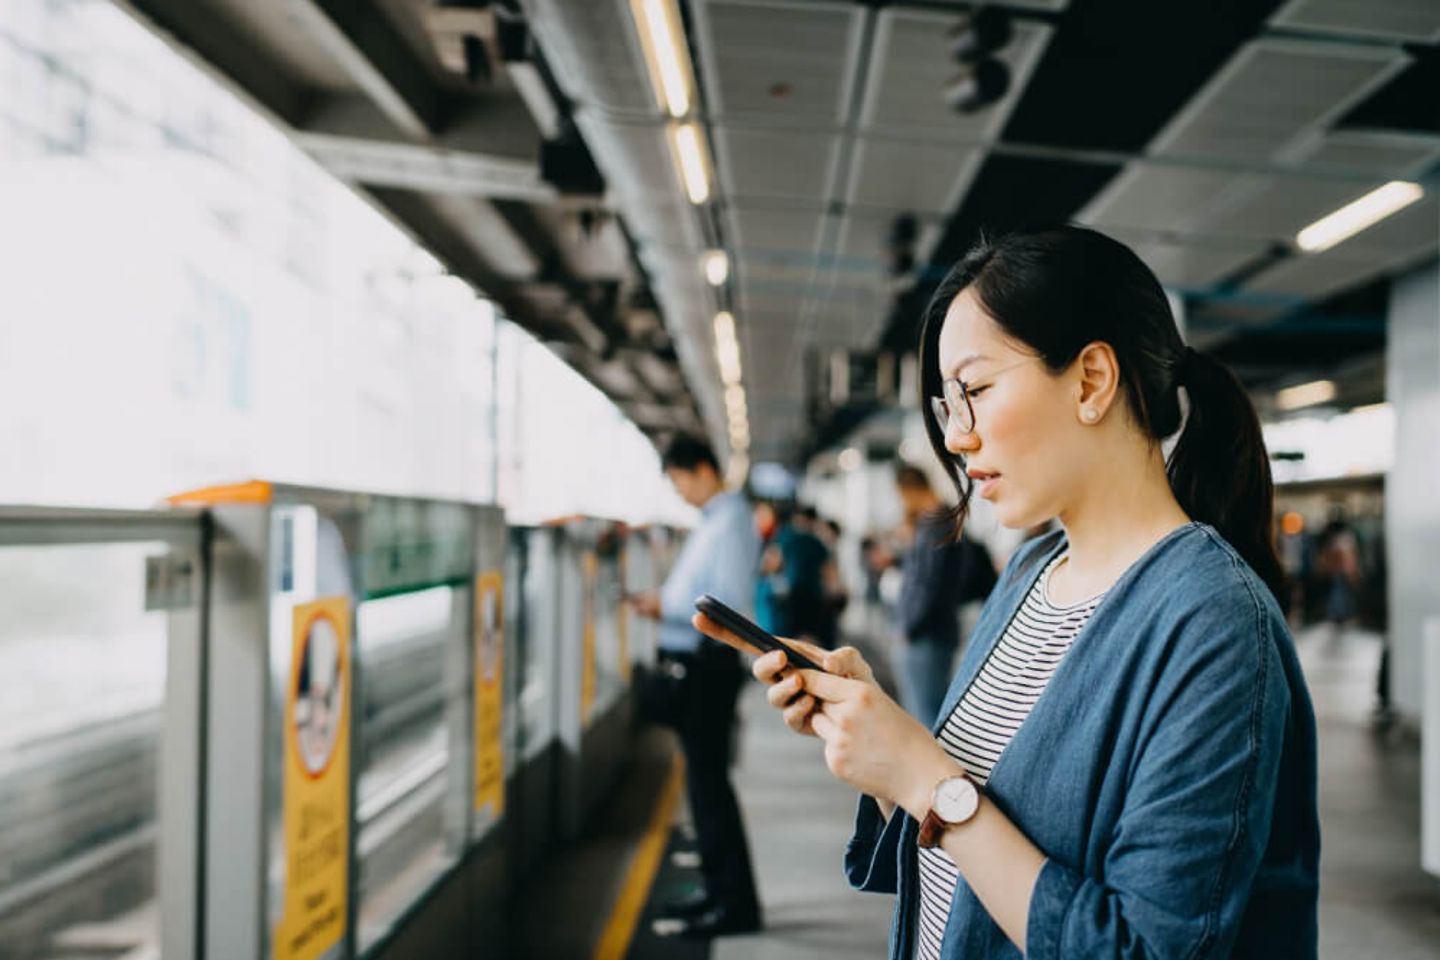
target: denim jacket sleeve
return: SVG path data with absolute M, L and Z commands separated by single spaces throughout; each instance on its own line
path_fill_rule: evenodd
M 1169 647 L 1147 692 L 1140 746 L 1131 764 L 1125 796 L 1099 862 L 1084 872 L 1075 865 L 1047 859 L 1033 889 L 1027 925 L 1027 957 L 1051 960 L 1084 956 L 1128 958 L 1204 958 L 1229 956 L 1266 846 L 1289 704 L 1289 692 L 1275 646 L 1278 612 L 1258 595 L 1259 581 L 1243 578 L 1174 622 L 1168 636 L 1154 638 Z
M 847 877 L 852 886 L 859 891 L 896 894 L 898 886 L 898 864 L 899 842 L 906 815 L 897 809 L 886 822 L 877 803 L 871 796 L 862 796 L 858 804 L 855 831 L 847 846 L 844 863 Z

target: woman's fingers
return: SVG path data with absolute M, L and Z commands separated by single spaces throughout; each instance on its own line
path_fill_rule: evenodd
M 761 651 L 704 614 L 697 612 L 692 618 L 692 625 L 700 632 L 714 639 L 752 656 L 759 655 Z
M 819 701 L 835 703 L 863 699 L 871 696 L 875 688 L 867 681 L 838 676 L 814 670 L 801 670 L 797 671 L 803 678 L 804 688 Z
M 770 686 L 766 693 L 767 699 L 771 705 L 780 708 L 786 707 L 799 694 L 803 691 L 803 679 L 798 672 L 793 671 Z
M 873 682 L 873 672 L 858 650 L 850 645 L 831 651 L 825 651 L 821 662 L 828 671 L 839 675 Z
M 816 715 L 817 702 L 809 694 L 802 694 L 792 703 L 784 708 L 782 716 L 786 724 L 796 732 L 809 735 L 814 732 L 811 728 L 811 718 Z
M 834 736 L 840 732 L 836 722 L 821 709 L 816 709 L 809 715 L 808 720 L 811 728 L 817 736 L 829 742 Z
M 772 684 L 778 681 L 783 674 L 787 664 L 785 654 L 781 651 L 772 651 L 757 658 L 752 665 L 752 674 L 755 678 L 763 683 Z

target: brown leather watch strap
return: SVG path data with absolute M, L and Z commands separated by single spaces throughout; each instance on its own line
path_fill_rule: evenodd
M 930 849 L 938 846 L 943 833 L 950 825 L 939 818 L 932 808 L 927 813 L 920 825 L 917 837 L 917 845 L 921 848 Z

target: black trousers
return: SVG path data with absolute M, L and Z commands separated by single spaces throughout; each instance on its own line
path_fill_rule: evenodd
M 678 731 L 685 757 L 688 795 L 701 858 L 701 868 L 709 898 L 739 913 L 759 909 L 746 832 L 729 772 L 738 695 L 745 678 L 737 651 L 706 639 L 697 654 L 681 656 L 687 670 L 686 697 Z

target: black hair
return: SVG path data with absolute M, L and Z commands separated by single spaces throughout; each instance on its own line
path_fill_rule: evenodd
M 678 434 L 670 440 L 661 455 L 661 465 L 664 470 L 678 469 L 688 471 L 694 471 L 703 465 L 707 465 L 718 475 L 720 471 L 719 463 L 711 446 L 701 438 L 690 434 Z
M 1180 386 L 1185 388 L 1189 406 L 1185 427 L 1167 463 L 1167 473 L 1179 504 L 1192 519 L 1213 525 L 1278 596 L 1284 579 L 1272 539 L 1273 489 L 1268 458 L 1257 413 L 1236 376 L 1216 360 L 1187 348 L 1180 336 L 1165 293 L 1151 270 L 1125 245 L 1093 230 L 1068 225 L 1010 234 L 994 241 L 981 239 L 941 282 L 925 311 L 920 348 L 920 405 L 930 443 L 958 491 L 959 501 L 951 512 L 957 538 L 968 512 L 971 489 L 962 461 L 947 452 L 942 428 L 930 409 L 929 398 L 942 393 L 938 354 L 939 337 L 948 308 L 962 291 L 972 288 L 983 308 L 1008 337 L 1032 349 L 1053 374 L 1066 369 L 1089 343 L 1108 343 L 1115 352 L 1127 408 L 1141 430 L 1157 444 L 1181 428 Z

